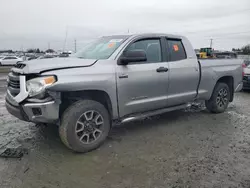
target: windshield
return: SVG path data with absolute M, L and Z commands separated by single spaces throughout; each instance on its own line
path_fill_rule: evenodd
M 74 57 L 88 59 L 108 59 L 119 46 L 124 42 L 126 38 L 125 37 L 117 36 L 118 37 L 113 36 L 109 37 L 103 37 L 92 42 L 88 44 L 81 50 L 72 56 Z

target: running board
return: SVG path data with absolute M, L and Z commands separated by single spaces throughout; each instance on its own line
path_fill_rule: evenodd
M 167 108 L 157 110 L 148 112 L 140 113 L 141 114 L 136 114 L 126 117 L 121 120 L 121 123 L 125 123 L 136 120 L 144 119 L 148 117 L 156 115 L 161 114 L 168 112 L 177 110 L 184 109 L 191 106 L 191 104 L 183 104 L 185 105 L 180 105 Z

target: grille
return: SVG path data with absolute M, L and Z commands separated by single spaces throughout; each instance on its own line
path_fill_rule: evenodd
M 8 76 L 8 89 L 12 95 L 13 96 L 15 96 L 19 94 L 20 92 L 20 85 L 19 76 L 16 74 L 12 72 L 10 72 Z
M 16 63 L 14 67 L 16 68 L 23 69 L 26 65 L 22 63 L 17 63 L 17 65 Z

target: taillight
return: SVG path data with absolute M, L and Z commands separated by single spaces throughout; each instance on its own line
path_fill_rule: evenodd
M 246 66 L 244 62 L 242 65 L 243 71 L 242 69 L 242 74 L 243 78 L 245 74 L 244 72 L 244 68 L 246 68 Z

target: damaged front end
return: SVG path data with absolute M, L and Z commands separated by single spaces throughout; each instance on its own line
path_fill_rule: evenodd
M 26 75 L 15 72 L 12 70 L 8 76 L 7 83 L 8 81 L 6 100 L 6 107 L 9 113 L 20 119 L 25 121 L 39 123 L 37 122 L 48 123 L 56 123 L 59 119 L 59 107 L 61 102 L 60 97 L 60 93 L 56 92 L 52 92 L 47 90 L 48 87 L 56 82 L 56 77 L 51 75 L 47 76 L 35 75 L 30 74 Z

